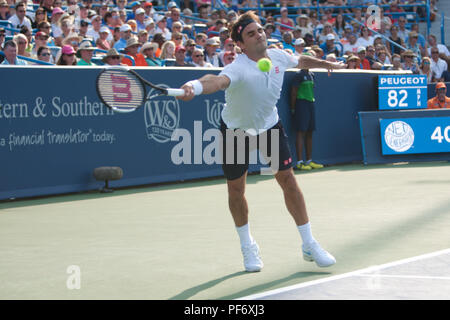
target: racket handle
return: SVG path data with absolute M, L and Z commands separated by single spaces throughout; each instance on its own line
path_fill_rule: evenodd
M 185 93 L 184 89 L 176 89 L 168 88 L 167 91 L 167 95 L 172 96 L 181 96 L 185 94 Z

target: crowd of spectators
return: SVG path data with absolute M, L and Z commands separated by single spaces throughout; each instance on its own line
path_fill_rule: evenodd
M 341 60 L 347 63 L 349 69 L 410 70 L 414 73 L 428 75 L 428 81 L 448 81 L 449 75 L 448 68 L 450 56 L 447 47 L 438 43 L 436 36 L 431 34 L 427 38 L 419 32 L 417 19 L 426 17 L 425 7 L 419 6 L 426 1 L 382 0 L 317 0 L 261 0 L 262 9 L 255 0 L 242 0 L 214 1 L 220 5 L 212 9 L 210 0 L 183 0 L 176 2 L 158 2 L 117 0 L 104 2 L 89 0 L 42 0 L 38 1 L 24 0 L 0 0 L 0 20 L 10 22 L 0 24 L 0 49 L 4 52 L 2 64 L 35 64 L 39 62 L 29 59 L 25 61 L 19 57 L 26 57 L 58 65 L 92 65 L 101 64 L 116 65 L 157 66 L 222 67 L 232 62 L 240 52 L 239 46 L 230 38 L 230 26 L 242 12 L 251 8 L 260 15 L 269 46 L 281 48 L 295 55 L 306 53 L 332 61 Z M 367 5 L 376 4 L 381 5 L 378 23 L 369 24 L 372 12 L 367 11 Z

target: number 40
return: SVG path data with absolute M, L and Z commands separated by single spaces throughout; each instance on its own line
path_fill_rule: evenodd
M 448 126 L 444 129 L 444 133 L 442 136 L 442 130 L 440 126 L 437 126 L 431 136 L 431 140 L 435 140 L 439 141 L 437 142 L 441 144 L 445 137 L 446 142 L 449 142 L 450 144 L 450 135 L 449 137 L 450 126 Z

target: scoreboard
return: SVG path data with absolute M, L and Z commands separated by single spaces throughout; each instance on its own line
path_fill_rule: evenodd
M 427 108 L 427 77 L 424 75 L 378 75 L 378 100 L 379 110 L 388 110 L 423 109 Z

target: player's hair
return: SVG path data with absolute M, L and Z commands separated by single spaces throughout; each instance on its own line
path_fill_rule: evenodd
M 241 41 L 242 43 L 242 33 L 247 25 L 254 22 L 261 23 L 259 17 L 252 11 L 247 11 L 247 12 L 240 16 L 233 24 L 231 28 L 231 38 L 236 42 Z

